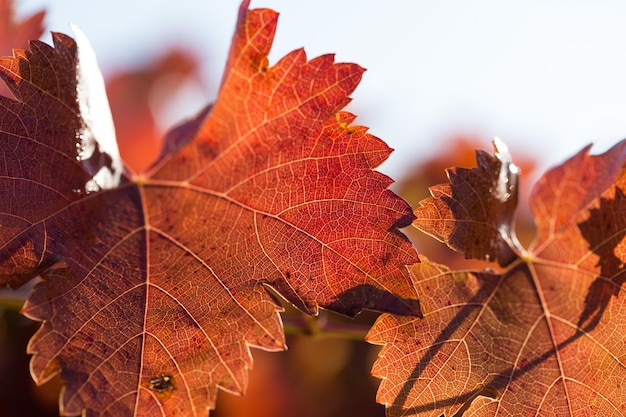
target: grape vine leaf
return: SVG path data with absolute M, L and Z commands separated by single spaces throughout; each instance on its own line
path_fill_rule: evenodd
M 192 120 L 170 131 L 160 158 L 142 175 L 131 175 L 121 166 L 101 75 L 85 38 L 76 30 L 76 39 L 54 32 L 52 46 L 33 40 L 28 51 L 18 50 L 0 61 L 0 74 L 16 99 L 0 98 L 0 284 L 15 287 L 41 275 L 22 313 L 44 323 L 29 343 L 32 377 L 41 384 L 59 372 L 65 384 L 60 401 L 62 415 L 114 416 L 163 415 L 203 416 L 214 406 L 217 388 L 242 394 L 252 362 L 249 346 L 275 351 L 283 349 L 285 341 L 274 290 L 303 311 L 313 314 L 321 307 L 352 316 L 363 308 L 406 314 L 419 314 L 417 295 L 405 265 L 419 261 L 415 251 L 398 228 L 409 225 L 415 217 L 407 203 L 387 189 L 392 180 L 374 170 L 392 151 L 363 127 L 353 126 L 354 116 L 343 111 L 364 70 L 353 64 L 336 64 L 331 54 L 307 61 L 304 50 L 293 51 L 270 68 L 267 58 L 276 27 L 277 14 L 269 9 L 248 10 L 248 2 L 243 1 L 218 100 Z
M 471 169 L 453 169 L 449 171 L 450 184 L 432 187 L 432 196 L 415 210 L 414 225 L 478 259 L 490 254 L 504 266 L 502 271 L 453 271 L 422 258 L 422 263 L 411 266 L 411 273 L 421 296 L 424 318 L 418 319 L 383 313 L 366 338 L 370 343 L 384 345 L 371 372 L 382 379 L 376 400 L 387 406 L 389 416 L 597 416 L 626 416 L 626 291 L 624 287 L 626 254 L 626 144 L 624 140 L 602 155 L 590 156 L 588 147 L 563 164 L 548 171 L 536 184 L 529 199 L 538 230 L 536 238 L 528 252 L 517 244 L 512 226 L 517 171 L 501 142 L 496 142 L 496 155 L 477 152 L 478 167 Z

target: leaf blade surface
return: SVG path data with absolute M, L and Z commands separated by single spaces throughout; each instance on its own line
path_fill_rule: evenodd
M 23 313 L 44 323 L 30 343 L 32 377 L 40 384 L 60 371 L 66 385 L 61 397 L 61 413 L 96 415 L 203 415 L 215 405 L 216 388 L 242 394 L 252 362 L 250 346 L 276 351 L 285 348 L 279 303 L 267 289 L 269 285 L 305 312 L 314 313 L 321 307 L 353 316 L 364 307 L 410 315 L 420 311 L 417 297 L 404 265 L 418 260 L 408 240 L 398 230 L 414 219 L 409 206 L 386 188 L 392 180 L 372 170 L 392 152 L 383 142 L 352 123 L 354 116 L 342 111 L 364 70 L 354 64 L 336 64 L 330 54 L 309 61 L 302 50 L 292 52 L 271 68 L 266 64 L 278 14 L 269 10 L 248 10 L 244 1 L 218 101 L 196 119 L 175 129 L 166 140 L 166 149 L 157 162 L 142 175 L 122 174 L 118 187 L 91 189 L 86 186 L 100 168 L 113 166 L 105 151 L 87 167 L 82 158 L 79 135 L 86 124 L 77 101 L 77 47 L 71 38 L 56 34 L 54 48 L 38 42 L 2 62 L 4 76 L 19 100 L 0 99 L 5 111 L 18 116 L 2 118 L 3 177 L 11 184 L 30 183 L 35 172 L 36 194 L 24 192 L 28 186 L 6 186 L 7 199 L 0 207 L 2 226 L 0 284 L 17 286 L 41 274 Z M 38 201 L 47 189 L 46 204 L 24 211 L 31 201 Z M 31 120 L 44 120 L 36 125 L 44 132 L 34 135 L 28 129 Z M 59 159 L 41 165 L 50 153 Z
M 373 368 L 374 375 L 383 378 L 377 399 L 388 407 L 388 414 L 426 416 L 454 415 L 499 416 L 507 415 L 576 416 L 606 415 L 621 416 L 626 414 L 624 383 L 626 376 L 626 356 L 624 286 L 624 235 L 626 231 L 624 157 L 626 143 L 622 142 L 602 155 L 590 156 L 587 148 L 560 166 L 553 168 L 540 179 L 532 194 L 531 207 L 538 223 L 538 236 L 530 252 L 522 253 L 499 274 L 495 272 L 451 271 L 440 265 L 425 263 L 414 265 L 411 271 L 420 293 L 425 314 L 424 320 L 383 315 L 367 337 L 372 342 L 384 346 Z

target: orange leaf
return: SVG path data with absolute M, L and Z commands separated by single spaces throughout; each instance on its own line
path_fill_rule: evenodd
M 170 133 L 160 159 L 143 175 L 133 176 L 121 171 L 118 152 L 100 115 L 106 113 L 97 82 L 83 84 L 93 73 L 82 73 L 91 61 L 83 61 L 83 45 L 62 34 L 54 34 L 54 48 L 34 41 L 30 51 L 18 51 L 0 64 L 1 74 L 19 101 L 0 98 L 0 194 L 0 284 L 18 285 L 41 274 L 23 313 L 44 323 L 29 345 L 33 378 L 40 384 L 60 371 L 66 385 L 61 398 L 61 413 L 96 415 L 205 415 L 215 404 L 216 387 L 242 394 L 252 362 L 249 346 L 278 351 L 285 347 L 279 312 L 282 308 L 266 287 L 271 287 L 306 313 L 317 313 L 319 306 L 353 316 L 364 307 L 402 314 L 419 314 L 419 303 L 405 265 L 418 261 L 416 253 L 398 229 L 414 220 L 409 205 L 387 189 L 392 180 L 374 170 L 392 151 L 379 139 L 367 134 L 366 128 L 350 125 L 355 117 L 342 111 L 364 70 L 353 64 L 335 64 L 330 54 L 308 61 L 302 49 L 292 52 L 270 68 L 267 58 L 276 26 L 277 14 L 270 10 L 248 10 L 244 1 L 218 100 L 213 107 Z
M 602 156 L 588 156 L 588 147 L 565 163 L 545 174 L 532 192 L 531 205 L 538 227 L 538 236 L 530 253 L 511 246 L 517 256 L 502 273 L 455 271 L 425 261 L 412 267 L 411 273 L 420 293 L 425 314 L 423 320 L 384 314 L 372 328 L 367 340 L 384 346 L 373 368 L 374 375 L 383 378 L 377 400 L 386 405 L 390 416 L 438 416 L 442 415 L 505 416 L 626 416 L 626 328 L 625 279 L 626 243 L 625 188 L 626 142 L 621 142 Z M 459 197 L 438 202 L 442 215 L 454 224 L 454 216 L 449 213 L 468 190 L 478 191 L 472 195 L 481 202 L 464 202 L 463 207 L 480 207 L 497 204 L 489 187 L 482 187 L 485 177 L 466 172 L 452 186 L 452 194 L 458 193 Z M 500 179 L 501 165 L 491 169 L 491 182 Z M 471 233 L 471 229 L 461 225 L 462 233 Z

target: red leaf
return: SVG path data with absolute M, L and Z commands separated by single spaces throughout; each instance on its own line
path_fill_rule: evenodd
M 17 286 L 40 274 L 43 280 L 36 285 L 23 313 L 44 323 L 29 345 L 33 378 L 40 384 L 61 370 L 66 386 L 61 399 L 61 413 L 96 415 L 204 415 L 215 403 L 216 386 L 239 394 L 245 390 L 248 368 L 252 367 L 249 345 L 273 351 L 285 348 L 278 303 L 267 289 L 269 285 L 308 314 L 322 307 L 353 316 L 364 307 L 402 314 L 419 314 L 419 303 L 405 266 L 418 260 L 408 240 L 398 230 L 414 219 L 409 206 L 387 189 L 390 179 L 372 170 L 389 156 L 390 149 L 362 127 L 350 125 L 355 117 L 342 111 L 364 70 L 353 64 L 335 64 L 331 55 L 307 61 L 303 50 L 294 51 L 270 68 L 266 62 L 276 25 L 277 14 L 270 10 L 248 10 L 244 1 L 219 97 L 212 109 L 173 131 L 166 140 L 167 150 L 145 175 L 118 177 L 118 157 L 95 110 L 102 103 L 87 95 L 88 108 L 79 106 L 84 85 L 77 85 L 77 47 L 71 38 L 54 33 L 54 49 L 39 42 L 1 62 L 1 74 L 19 100 L 0 99 L 0 194 L 0 283 Z
M 423 320 L 384 314 L 372 328 L 367 340 L 384 346 L 372 372 L 383 379 L 377 399 L 388 407 L 388 415 L 438 416 L 443 415 L 504 416 L 622 416 L 626 415 L 626 340 L 624 290 L 626 251 L 626 194 L 626 142 L 622 142 L 602 155 L 589 157 L 587 148 L 562 165 L 551 170 L 542 177 L 533 191 L 531 205 L 539 230 L 531 253 L 511 247 L 519 256 L 500 274 L 489 272 L 451 271 L 442 266 L 426 262 L 414 265 L 411 271 L 421 297 L 425 314 Z M 438 202 L 443 218 L 454 219 L 450 212 L 467 190 L 481 190 L 473 195 L 481 202 L 464 202 L 465 207 L 495 204 L 492 190 L 482 186 L 484 177 L 466 173 L 461 174 L 463 180 L 452 184 L 452 194 L 458 193 L 458 198 Z M 497 165 L 491 171 L 491 181 L 496 181 L 502 169 Z M 462 233 L 471 233 L 471 229 L 461 225 Z M 454 236 L 455 230 L 445 236 Z

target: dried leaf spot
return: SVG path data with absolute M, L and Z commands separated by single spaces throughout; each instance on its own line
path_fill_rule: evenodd
M 355 132 L 355 128 L 347 121 L 346 122 L 345 117 L 343 117 L 341 113 L 337 113 L 335 117 L 338 123 L 339 127 L 349 135 L 353 134 Z
M 150 384 L 149 388 L 159 393 L 168 390 L 173 390 L 174 388 L 172 375 L 168 374 L 161 374 L 160 376 L 151 378 L 149 381 Z
M 267 72 L 267 71 L 269 67 L 269 61 L 267 57 L 263 57 L 260 62 L 260 64 L 259 68 L 261 72 Z

